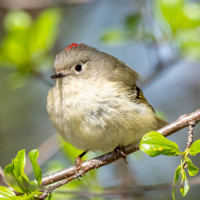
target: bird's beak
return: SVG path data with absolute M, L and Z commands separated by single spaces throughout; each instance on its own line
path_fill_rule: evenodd
M 66 76 L 65 74 L 59 73 L 54 75 L 53 75 L 49 78 L 53 79 L 62 78 Z

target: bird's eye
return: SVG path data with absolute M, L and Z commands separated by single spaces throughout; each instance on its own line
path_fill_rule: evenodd
M 78 72 L 82 71 L 82 65 L 78 64 L 80 65 L 76 65 L 75 68 L 75 70 Z

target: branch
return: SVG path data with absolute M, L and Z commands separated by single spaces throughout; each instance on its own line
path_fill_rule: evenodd
M 189 125 L 188 138 L 186 149 L 187 147 L 189 149 L 191 146 L 193 142 L 193 131 L 196 124 L 195 121 L 191 121 Z
M 167 190 L 171 190 L 172 186 L 172 183 L 163 183 L 165 184 L 149 185 L 143 185 L 131 187 L 126 187 L 122 186 L 111 188 L 103 188 L 103 192 L 99 193 L 99 192 L 84 191 L 76 190 L 62 191 L 64 190 L 56 191 L 55 192 L 55 193 L 60 194 L 69 194 L 76 195 L 76 198 L 80 198 L 103 197 L 116 197 L 114 198 L 126 196 L 133 197 L 146 194 L 146 193 L 153 192 L 162 192 Z M 191 186 L 194 185 L 200 184 L 200 176 L 198 176 L 190 179 L 189 178 L 189 183 Z M 177 187 L 181 185 L 178 182 Z
M 122 156 L 120 152 L 115 152 L 115 155 L 112 151 L 103 155 L 85 162 L 82 164 L 81 169 L 77 174 L 76 166 L 72 166 L 63 170 L 53 173 L 43 177 L 42 181 L 42 185 L 45 186 L 55 183 L 59 181 L 64 180 L 64 181 L 57 183 L 59 185 L 55 185 L 48 190 L 48 192 L 53 191 L 51 190 L 59 187 L 81 176 L 87 172 L 93 169 L 96 169 L 107 165 L 121 158 L 122 158 Z M 194 122 L 196 125 L 200 120 L 200 109 L 192 113 L 186 115 L 182 115 L 179 119 L 160 129 L 157 131 L 159 132 L 166 137 L 190 125 L 191 122 Z M 136 145 L 125 147 L 124 149 L 124 153 L 128 155 L 138 150 L 139 150 L 139 142 L 135 144 Z

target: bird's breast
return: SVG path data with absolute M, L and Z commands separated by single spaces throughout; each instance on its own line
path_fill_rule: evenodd
M 48 98 L 48 102 L 47 104 L 48 112 L 54 125 L 63 138 L 77 148 L 85 150 L 97 150 L 108 151 L 113 149 L 119 145 L 126 145 L 131 144 L 140 139 L 144 133 L 153 129 L 155 125 L 155 117 L 153 112 L 149 107 L 144 104 L 137 103 L 129 100 L 125 93 L 120 93 L 116 87 L 112 85 L 99 84 L 89 84 L 85 87 L 86 84 L 78 84 L 75 88 L 70 85 L 67 87 L 63 87 L 56 83 L 56 86 L 49 91 Z

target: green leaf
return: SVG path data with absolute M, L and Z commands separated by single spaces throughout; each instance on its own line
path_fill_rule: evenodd
M 159 12 L 160 10 L 162 15 L 166 21 L 170 26 L 174 34 L 177 30 L 183 30 L 198 27 L 200 23 L 200 13 L 199 15 L 200 8 L 199 3 L 192 2 L 181 0 L 158 0 L 157 3 Z
M 15 194 L 13 191 L 6 187 L 0 186 L 0 199 L 5 198 L 11 197 L 16 195 Z
M 43 69 L 47 68 L 49 59 L 50 58 L 49 51 L 53 46 L 57 37 L 59 29 L 58 29 L 60 17 L 60 13 L 59 9 L 52 8 L 41 12 L 36 19 L 32 22 L 31 16 L 27 13 L 23 11 L 12 11 L 7 14 L 4 21 L 4 26 L 7 31 L 6 36 L 2 40 L 0 47 L 0 66 L 5 67 L 12 66 L 12 68 L 16 68 L 17 72 L 22 72 L 23 77 L 25 77 L 29 74 L 33 74 L 33 72 L 37 72 L 42 70 L 38 66 L 43 67 Z M 24 83 L 22 78 L 18 87 Z M 44 64 L 46 65 L 44 68 Z
M 101 40 L 102 42 L 112 44 L 122 42 L 124 42 L 126 38 L 126 35 L 124 31 L 116 29 L 111 29 L 113 30 L 107 30 L 103 35 L 102 33 Z
M 179 165 L 176 170 L 175 173 L 175 175 L 173 183 L 177 183 L 180 177 L 181 171 L 181 167 L 182 169 L 181 165 Z
M 175 183 L 177 183 L 180 177 L 182 167 L 180 166 L 182 165 L 179 165 L 176 170 L 175 173 L 174 181 L 173 182 L 173 186 L 172 195 L 174 200 L 175 200 Z
M 188 28 L 192 28 L 198 26 L 199 26 L 200 18 L 200 4 L 196 2 L 186 2 L 188 3 L 184 3 L 182 10 L 182 11 L 186 18 L 188 23 Z
M 48 198 L 48 200 L 53 200 L 52 193 L 49 193 Z
M 199 169 L 192 163 L 191 159 L 187 158 L 184 160 L 187 162 L 188 172 L 190 176 L 194 176 L 198 173 Z
M 29 51 L 32 55 L 34 59 L 42 53 L 46 52 L 54 45 L 58 32 L 59 29 L 58 28 L 61 15 L 59 9 L 53 8 L 49 8 L 51 9 L 47 9 L 40 13 L 40 14 L 34 22 L 32 26 L 30 32 L 29 44 Z
M 10 200 L 34 200 L 39 199 L 37 197 L 41 194 L 43 193 L 38 190 L 37 190 L 35 191 L 30 194 L 23 194 L 23 196 L 15 196 L 8 199 Z
M 17 178 L 24 172 L 25 162 L 26 164 L 25 150 L 23 149 L 24 150 L 20 150 L 15 158 L 13 162 L 14 166 L 14 173 L 16 178 Z
M 4 174 L 7 182 L 12 188 L 18 192 L 22 193 L 25 192 L 29 192 L 28 187 L 29 189 L 29 180 L 26 174 L 24 173 L 24 169 L 26 160 L 25 155 L 25 150 L 20 150 L 17 155 L 13 161 L 12 164 L 8 165 L 4 170 Z
M 153 131 L 154 132 L 150 132 L 144 135 L 140 143 L 140 150 L 145 152 L 146 153 L 150 156 L 152 157 L 157 156 L 161 154 L 169 156 L 174 156 L 179 155 L 184 153 L 182 152 L 180 152 L 177 144 L 176 143 L 171 141 L 167 139 L 161 134 L 157 132 Z
M 6 187 L 0 186 L 0 199 L 11 200 L 33 200 L 37 199 L 34 197 L 38 197 L 38 196 L 43 193 L 38 190 L 35 191 L 30 194 L 24 194 L 19 196 L 15 196 L 15 193 L 13 191 Z
M 22 173 L 18 178 L 17 180 L 19 185 L 23 191 L 23 192 L 27 193 L 31 192 L 29 190 L 29 181 L 27 175 L 24 173 Z
M 22 30 L 24 31 L 17 31 L 19 32 L 15 33 L 16 32 L 8 34 L 3 40 L 0 47 L 0 53 L 3 58 L 4 56 L 4 60 L 11 65 L 17 69 L 23 69 L 21 68 L 28 70 L 29 68 L 30 56 L 27 50 L 27 42 L 28 34 L 27 30 Z
M 39 151 L 36 149 L 34 150 L 33 150 L 29 153 L 29 157 L 32 165 L 33 167 L 33 171 L 36 179 L 38 183 L 38 185 L 41 185 L 42 179 L 42 172 L 40 167 L 37 162 L 37 159 L 39 155 Z
M 26 156 L 24 148 L 23 150 L 20 150 L 15 158 L 13 162 L 14 166 L 14 170 L 13 171 L 16 179 L 19 185 L 24 192 L 28 192 L 29 184 L 29 180 L 27 176 L 24 172 L 25 165 L 26 161 Z
M 31 70 L 29 69 L 30 59 L 30 55 L 27 48 L 27 40 L 29 36 L 29 30 L 31 26 L 32 21 L 31 16 L 27 13 L 23 11 L 17 10 L 13 11 L 11 11 L 7 13 L 5 18 L 4 21 L 4 26 L 7 31 L 6 35 L 2 40 L 0 47 L 0 56 L 4 58 L 4 62 L 8 63 L 7 64 L 6 66 L 12 65 L 10 66 L 17 68 L 18 70 L 24 68 L 22 69 Z
M 13 170 L 14 170 L 14 166 L 13 163 L 8 165 L 7 165 L 4 170 L 4 175 L 7 182 L 9 186 L 15 190 L 16 191 L 20 193 L 23 193 L 23 191 L 19 185 L 15 177 Z
M 38 190 L 37 190 L 35 191 L 30 194 L 28 194 L 24 195 L 23 199 L 20 200 L 32 200 L 39 199 L 37 197 L 43 193 Z
M 180 191 L 183 197 L 184 196 L 185 196 L 189 190 L 190 186 L 189 186 L 187 178 L 185 178 L 183 182 L 183 186 L 180 187 Z
M 39 189 L 38 184 L 36 181 L 30 181 L 29 184 L 29 188 L 31 192 L 33 192 Z
M 199 34 L 198 29 L 189 29 L 185 30 L 178 30 L 175 35 L 175 40 L 179 47 L 180 47 L 181 53 L 185 56 L 189 58 L 199 58 L 200 56 L 200 50 L 199 52 L 200 47 Z
M 14 31 L 28 28 L 31 24 L 31 22 L 32 20 L 30 15 L 26 12 L 19 10 L 11 10 L 13 11 L 9 11 L 6 15 L 5 19 L 4 20 L 4 27 L 6 31 Z
M 190 149 L 190 155 L 194 156 L 198 153 L 200 152 L 200 140 L 195 141 L 191 146 Z
M 141 19 L 141 17 L 140 13 L 135 13 L 127 16 L 125 21 L 125 25 L 127 29 L 131 29 L 132 30 L 138 28 L 138 25 Z
M 184 168 L 181 169 L 181 173 L 182 179 L 181 180 L 181 184 L 187 179 L 185 170 L 184 169 Z

